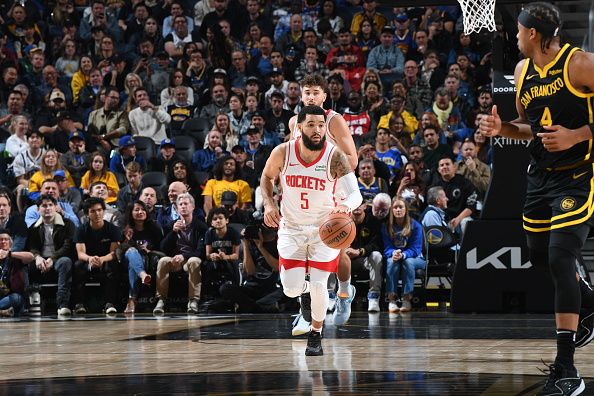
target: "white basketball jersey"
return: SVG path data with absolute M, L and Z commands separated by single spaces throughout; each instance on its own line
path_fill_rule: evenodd
M 300 138 L 288 142 L 285 155 L 285 161 L 281 176 L 282 195 L 281 212 L 283 219 L 290 223 L 301 225 L 319 225 L 324 217 L 330 213 L 336 205 L 334 195 L 336 180 L 330 175 L 330 162 L 336 147 L 327 140 L 317 159 L 306 164 L 299 154 L 299 144 Z
M 340 113 L 338 113 L 331 109 L 327 109 L 329 110 L 326 110 L 326 137 L 332 144 L 336 145 L 336 141 L 329 129 L 330 122 L 333 117 Z M 293 129 L 293 138 L 296 139 L 301 136 L 301 132 L 297 124 L 296 117 L 295 120 L 295 125 Z

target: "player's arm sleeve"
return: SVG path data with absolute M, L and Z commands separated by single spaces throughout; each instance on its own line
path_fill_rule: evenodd
M 357 180 L 353 172 L 350 172 L 345 175 L 341 177 L 337 180 L 337 189 L 345 192 L 346 198 L 340 204 L 347 206 L 351 211 L 359 207 L 362 203 L 363 199 L 358 186 Z

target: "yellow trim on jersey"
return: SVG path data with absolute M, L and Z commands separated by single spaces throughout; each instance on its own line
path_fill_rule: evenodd
M 594 93 L 587 93 L 581 92 L 574 87 L 571 83 L 568 70 L 569 68 L 569 62 L 571 58 L 576 51 L 582 51 L 577 47 L 572 49 L 570 53 L 567 57 L 565 64 L 563 68 L 563 76 L 564 82 L 569 91 L 574 95 L 581 98 L 591 98 L 594 94 Z M 591 110 L 590 112 L 590 118 L 592 115 Z
M 550 68 L 554 66 L 558 61 L 561 56 L 562 56 L 566 49 L 570 47 L 570 46 L 567 42 L 560 50 L 552 61 L 547 64 L 541 69 L 532 61 L 534 68 L 539 74 L 541 78 L 545 78 Z
M 516 97 L 519 97 L 525 77 L 527 71 L 529 67 L 531 61 L 530 59 L 526 59 L 520 75 L 519 80 L 516 84 Z

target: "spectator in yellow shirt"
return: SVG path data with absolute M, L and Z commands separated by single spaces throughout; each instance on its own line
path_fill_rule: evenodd
M 94 152 L 91 156 L 91 165 L 89 170 L 82 177 L 80 186 L 85 194 L 89 194 L 89 189 L 92 184 L 96 182 L 104 182 L 108 189 L 108 196 L 105 203 L 112 204 L 116 202 L 119 189 L 119 185 L 115 174 L 109 170 L 105 157 L 100 152 Z

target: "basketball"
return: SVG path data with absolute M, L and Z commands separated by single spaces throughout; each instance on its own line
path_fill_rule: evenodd
M 343 213 L 334 213 L 327 216 L 323 221 L 319 228 L 319 234 L 322 241 L 329 247 L 336 249 L 343 249 L 349 247 L 353 241 L 356 235 L 356 227 L 354 222 L 350 215 Z

